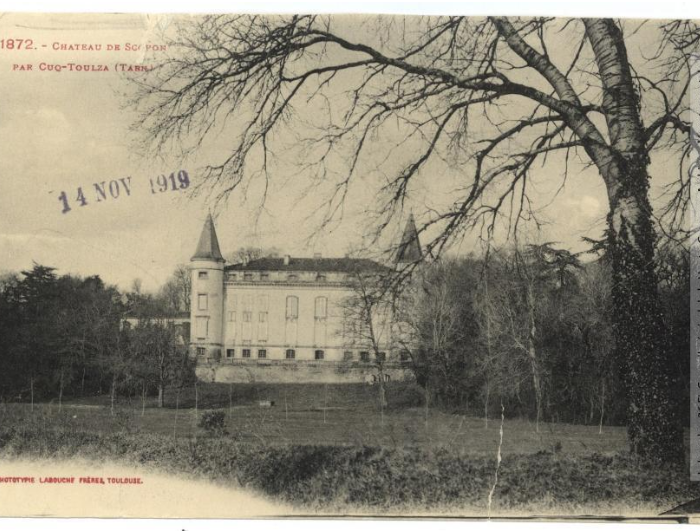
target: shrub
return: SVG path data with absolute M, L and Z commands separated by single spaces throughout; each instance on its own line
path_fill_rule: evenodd
M 203 413 L 198 423 L 198 427 L 202 429 L 210 436 L 214 437 L 226 435 L 228 433 L 225 427 L 225 413 L 219 409 L 215 411 L 208 411 Z

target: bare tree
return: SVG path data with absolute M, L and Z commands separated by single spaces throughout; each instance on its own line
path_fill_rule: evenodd
M 143 113 L 138 125 L 160 149 L 176 141 L 187 151 L 218 135 L 228 122 L 236 124 L 228 154 L 204 170 L 203 184 L 223 199 L 250 179 L 274 177 L 275 147 L 285 150 L 304 145 L 300 168 L 313 179 L 336 179 L 336 190 L 325 200 L 327 220 L 338 214 L 359 170 L 371 163 L 385 179 L 376 191 L 379 230 L 383 230 L 402 208 L 418 177 L 443 160 L 449 168 L 462 170 L 450 205 L 428 210 L 419 229 L 432 237 L 426 244 L 429 254 L 436 255 L 466 230 L 481 230 L 491 237 L 502 219 L 509 234 L 524 220 L 537 219 L 529 187 L 539 164 L 563 159 L 562 183 L 571 168 L 595 167 L 609 198 L 608 228 L 613 269 L 614 331 L 629 404 L 628 431 L 633 451 L 657 459 L 680 459 L 682 448 L 678 410 L 671 401 L 668 356 L 662 344 L 662 323 L 654 261 L 655 226 L 649 198 L 649 162 L 656 152 L 675 157 L 681 169 L 688 150 L 688 121 L 683 103 L 687 95 L 689 57 L 700 33 L 695 22 L 625 23 L 607 19 L 416 17 L 377 18 L 365 23 L 320 16 L 213 16 L 184 22 L 170 44 L 171 55 L 139 83 L 135 101 Z M 688 177 L 682 170 L 661 218 L 666 221 L 665 229 L 680 229 L 688 191 Z M 374 138 L 393 138 L 401 150 L 372 150 Z M 345 156 L 345 172 L 333 173 L 330 162 Z M 627 41 L 634 40 L 641 52 L 629 57 Z
M 175 269 L 173 273 L 160 290 L 160 295 L 171 310 L 178 312 L 190 312 L 191 280 L 190 272 L 184 264 L 179 264 Z
M 342 315 L 344 335 L 351 343 L 360 348 L 367 348 L 371 350 L 371 360 L 376 370 L 375 379 L 378 385 L 380 411 L 383 419 L 384 410 L 387 406 L 386 395 L 386 381 L 385 366 L 387 354 L 392 346 L 392 333 L 391 329 L 392 319 L 392 302 L 389 296 L 388 272 L 366 271 L 355 271 L 350 278 L 352 293 L 340 302 L 340 308 Z
M 177 388 L 192 381 L 193 377 L 192 362 L 187 355 L 187 348 L 179 343 L 175 329 L 167 324 L 164 320 L 154 319 L 143 319 L 136 326 L 128 331 L 129 346 L 131 351 L 132 364 L 142 380 L 144 391 L 148 384 L 153 384 L 157 389 L 157 406 L 163 409 L 165 393 L 169 386 Z
M 400 296 L 394 305 L 395 327 L 395 342 L 410 353 L 418 382 L 433 389 L 433 394 L 442 399 L 444 403 L 462 407 L 464 397 L 469 395 L 467 390 L 474 353 L 469 342 L 477 337 L 476 324 L 473 319 L 471 301 L 476 275 L 472 275 L 472 261 L 443 258 L 415 272 L 411 284 L 402 290 Z
M 269 257 L 278 256 L 280 252 L 276 247 L 268 248 L 264 248 L 252 246 L 239 247 L 235 252 L 230 253 L 226 257 L 227 262 L 235 264 L 242 263 L 246 263 L 264 257 Z
M 591 409 L 589 418 L 593 418 L 594 404 L 598 410 L 599 433 L 602 433 L 606 410 L 612 410 L 605 402 L 612 395 L 614 384 L 614 365 L 611 360 L 613 339 L 609 322 L 610 314 L 610 278 L 609 265 L 604 262 L 597 262 L 587 265 L 581 278 L 581 288 L 577 303 L 573 311 L 577 316 L 577 328 L 580 332 L 584 355 L 592 361 L 595 371 L 593 375 L 589 375 L 590 383 L 589 389 Z
M 138 278 L 134 278 L 132 281 L 131 288 L 131 292 L 136 295 L 140 295 L 142 292 L 142 280 Z

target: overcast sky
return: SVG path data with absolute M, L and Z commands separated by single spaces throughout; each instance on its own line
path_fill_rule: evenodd
M 58 268 L 59 273 L 98 274 L 106 281 L 127 289 L 134 278 L 141 278 L 145 290 L 158 287 L 178 263 L 188 262 L 209 209 L 204 197 L 193 198 L 181 191 L 152 194 L 148 179 L 185 168 L 195 183 L 204 157 L 187 161 L 177 159 L 149 160 L 133 154 L 132 111 L 123 107 L 124 77 L 115 72 L 39 72 L 39 63 L 64 64 L 70 62 L 108 65 L 112 71 L 115 63 L 140 64 L 141 52 L 54 51 L 52 43 L 147 44 L 153 41 L 159 18 L 133 15 L 39 16 L 4 14 L 0 20 L 2 34 L 33 40 L 37 49 L 0 53 L 0 162 L 0 270 L 30 269 L 33 261 Z M 363 213 L 367 197 L 361 181 L 350 197 L 344 220 L 308 242 L 317 227 L 307 220 L 309 212 L 324 206 L 323 194 L 308 194 L 295 178 L 274 185 L 265 209 L 259 210 L 259 189 L 233 195 L 225 207 L 216 210 L 218 235 L 225 254 L 243 246 L 275 247 L 291 255 L 310 256 L 317 251 L 326 256 L 341 256 L 359 244 L 366 229 Z M 604 187 L 593 169 L 571 179 L 556 201 L 542 213 L 551 223 L 543 237 L 579 250 L 581 236 L 600 237 L 607 204 Z M 130 178 L 131 194 L 127 196 L 121 185 L 119 198 L 98 202 L 92 183 Z M 562 166 L 555 162 L 540 172 L 539 188 L 543 198 L 559 183 L 547 179 L 564 171 Z M 420 212 L 420 197 L 444 193 L 431 188 L 429 179 L 413 194 Z M 660 159 L 651 168 L 655 176 L 669 171 Z M 65 190 L 72 211 L 62 214 L 61 192 Z M 76 201 L 78 186 L 83 188 L 88 205 L 80 207 Z M 474 241 L 467 239 L 455 252 L 468 252 Z M 15 65 L 32 63 L 33 71 L 20 71 Z

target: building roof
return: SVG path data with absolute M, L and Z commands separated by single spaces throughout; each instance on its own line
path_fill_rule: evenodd
M 414 263 L 422 260 L 422 253 L 418 233 L 413 215 L 411 213 L 405 227 L 401 241 L 396 256 L 396 263 Z
M 287 265 L 283 257 L 265 257 L 251 261 L 246 264 L 241 263 L 227 266 L 225 271 L 288 271 L 301 272 L 299 271 L 350 273 L 373 271 L 379 272 L 389 270 L 386 267 L 370 259 L 352 258 L 304 258 L 290 257 Z
M 195 253 L 191 258 L 191 260 L 199 259 L 219 261 L 223 263 L 224 259 L 221 253 L 213 221 L 211 214 L 209 214 L 204 224 Z

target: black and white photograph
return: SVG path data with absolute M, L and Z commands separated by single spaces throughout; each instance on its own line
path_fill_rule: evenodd
M 0 22 L 0 517 L 228 518 L 359 517 L 692 521 L 700 511 L 700 250 L 697 230 L 700 223 L 700 23 L 690 18 L 637 18 L 631 9 L 629 18 L 407 14 L 211 14 L 3 13 Z

